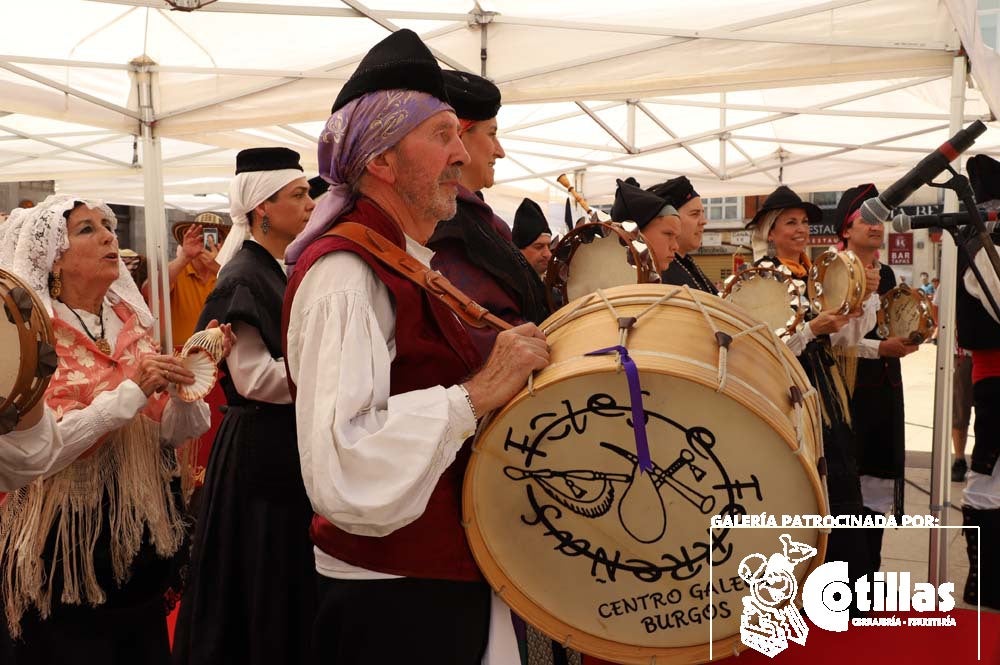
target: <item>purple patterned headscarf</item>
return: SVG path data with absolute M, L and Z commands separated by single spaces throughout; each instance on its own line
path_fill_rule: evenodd
M 426 93 L 408 90 L 394 89 L 368 93 L 348 103 L 330 116 L 319 138 L 318 157 L 321 177 L 331 185 L 328 193 L 315 208 L 306 227 L 286 249 L 285 263 L 292 266 L 311 242 L 331 228 L 339 217 L 353 208 L 356 197 L 352 190 L 370 160 L 394 146 L 422 122 L 439 112 L 453 109 L 448 104 Z

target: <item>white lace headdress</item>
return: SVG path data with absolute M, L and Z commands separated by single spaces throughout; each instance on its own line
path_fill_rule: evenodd
M 6 223 L 0 225 L 0 266 L 21 278 L 33 289 L 44 304 L 50 316 L 53 312 L 48 286 L 49 275 L 56 260 L 69 246 L 65 212 L 72 209 L 77 202 L 81 202 L 92 208 L 101 210 L 115 229 L 118 222 L 113 212 L 103 201 L 62 194 L 53 194 L 36 207 L 12 211 Z M 153 317 L 125 264 L 119 258 L 119 277 L 111 285 L 106 296 L 112 304 L 123 302 L 137 314 L 143 326 L 150 327 L 153 323 Z

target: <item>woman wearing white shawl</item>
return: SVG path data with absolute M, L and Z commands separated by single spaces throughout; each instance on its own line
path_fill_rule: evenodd
M 1 437 L 0 446 L 22 446 L 29 440 L 53 442 L 60 452 L 41 478 L 8 497 L 0 508 L 0 564 L 6 620 L 15 642 L 15 656 L 21 663 L 79 663 L 82 655 L 99 663 L 166 663 L 169 657 L 163 599 L 184 541 L 184 521 L 179 495 L 180 467 L 174 447 L 208 428 L 208 408 L 203 402 L 185 403 L 166 390 L 173 384 L 191 384 L 194 378 L 174 357 L 159 355 L 151 335 L 153 318 L 119 256 L 115 216 L 104 203 L 55 194 L 34 209 L 15 212 L 4 229 L 0 252 L 0 265 L 23 278 L 41 298 L 52 319 L 58 365 L 41 404 L 23 418 L 21 428 Z

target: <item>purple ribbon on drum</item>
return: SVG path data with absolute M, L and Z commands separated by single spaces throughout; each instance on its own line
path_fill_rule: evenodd
M 627 380 L 630 396 L 633 429 L 639 468 L 641 472 L 650 472 L 653 467 L 648 445 L 645 413 L 638 369 L 634 361 L 630 356 L 626 347 L 618 345 L 601 349 L 584 354 L 586 356 L 597 356 L 615 353 L 619 355 Z

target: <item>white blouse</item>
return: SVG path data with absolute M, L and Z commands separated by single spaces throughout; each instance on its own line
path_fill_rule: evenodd
M 47 406 L 40 421 L 31 428 L 0 436 L 0 491 L 9 491 L 25 485 L 38 477 L 47 477 L 59 472 L 74 461 L 100 438 L 124 425 L 146 406 L 148 399 L 136 382 L 127 379 L 114 389 L 102 392 L 86 407 L 66 413 L 59 422 Z M 171 446 L 178 446 L 208 430 L 210 423 L 209 406 L 203 401 L 188 403 L 172 396 L 165 408 L 161 423 L 161 444 Z M 105 337 L 113 347 L 124 325 L 112 312 L 110 305 L 105 301 L 104 313 Z M 54 301 L 55 315 L 86 335 L 85 330 L 69 308 L 59 301 Z M 77 311 L 91 332 L 100 331 L 100 322 L 97 316 L 88 312 Z

